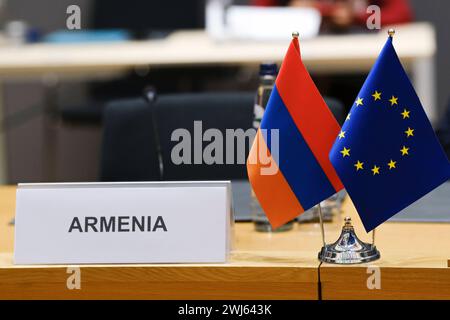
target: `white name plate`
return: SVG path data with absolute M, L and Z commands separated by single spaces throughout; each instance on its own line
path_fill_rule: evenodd
M 18 184 L 16 207 L 15 246 L 15 264 L 81 264 L 104 263 L 222 263 L 227 261 L 231 239 L 231 182 L 164 182 L 98 183 L 24 184 Z

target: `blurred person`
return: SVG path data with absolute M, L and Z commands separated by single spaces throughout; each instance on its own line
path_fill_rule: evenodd
M 320 12 L 323 18 L 321 32 L 338 32 L 367 30 L 366 25 L 367 18 L 372 14 L 366 12 L 368 6 L 373 5 L 379 6 L 381 11 L 381 25 L 397 24 L 411 22 L 413 19 L 413 12 L 408 0 L 250 0 L 252 5 L 261 6 L 277 6 L 310 7 L 317 8 Z M 363 83 L 366 75 L 349 73 L 350 74 L 328 75 L 314 75 L 314 81 L 321 92 L 329 96 L 336 97 L 346 106 L 351 106 L 355 97 Z
M 365 26 L 367 18 L 372 14 L 366 12 L 367 7 L 371 5 L 376 5 L 380 7 L 381 11 L 381 25 L 405 23 L 412 21 L 413 17 L 411 8 L 408 0 L 318 0 L 252 0 L 252 4 L 258 6 L 281 6 L 304 7 L 312 7 L 319 10 L 323 18 L 323 29 L 340 30 L 347 29 L 353 26 Z

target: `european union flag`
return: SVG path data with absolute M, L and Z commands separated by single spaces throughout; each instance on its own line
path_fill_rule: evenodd
M 392 37 L 389 37 L 358 95 L 334 144 L 330 153 L 330 159 L 353 202 L 359 214 L 367 232 L 373 229 L 450 178 L 450 164 L 436 136 L 413 87 L 396 53 L 392 43 Z

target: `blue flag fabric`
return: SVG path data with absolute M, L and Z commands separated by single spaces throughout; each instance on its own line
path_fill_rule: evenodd
M 450 164 L 437 138 L 418 98 L 404 70 L 392 44 L 392 38 L 389 37 L 358 95 L 330 152 L 330 159 L 353 202 L 368 233 L 373 229 L 450 178 Z

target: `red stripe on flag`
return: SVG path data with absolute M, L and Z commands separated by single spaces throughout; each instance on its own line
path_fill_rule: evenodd
M 340 130 L 339 125 L 323 99 L 301 60 L 298 41 L 295 37 L 292 41 L 284 60 L 276 81 L 277 88 L 281 97 L 296 125 L 326 175 L 336 191 L 342 190 L 343 186 L 334 169 L 329 159 L 328 155 Z

